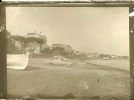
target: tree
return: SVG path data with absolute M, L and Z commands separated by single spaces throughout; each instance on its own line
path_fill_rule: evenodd
M 7 38 L 9 38 L 11 33 L 7 30 L 6 29 L 6 34 Z
M 65 49 L 62 47 L 53 47 L 51 50 L 52 53 L 56 55 L 63 55 L 65 53 Z
M 15 46 L 14 42 L 10 36 L 11 33 L 7 30 L 6 31 L 7 43 L 7 53 L 13 53 L 15 50 Z
M 37 37 L 25 37 L 25 36 L 20 36 L 20 35 L 10 35 L 10 42 L 11 42 L 11 39 L 13 41 L 14 40 L 16 43 L 17 41 L 20 42 L 20 45 L 21 45 L 21 50 L 24 52 L 27 47 L 27 49 L 31 50 L 31 51 L 35 51 L 37 49 L 37 47 L 41 48 L 41 46 L 44 43 L 44 40 L 42 38 L 37 38 Z M 12 46 L 14 48 L 13 45 L 11 45 L 11 43 L 9 43 L 10 44 L 10 46 Z M 9 34 L 9 32 L 7 31 L 7 34 Z M 11 47 L 10 48 L 11 48 Z
M 14 40 L 22 42 L 25 42 L 26 40 L 24 36 L 16 35 L 11 35 L 10 37 Z
M 40 38 L 32 37 L 28 37 L 24 39 L 28 42 L 35 42 L 39 44 L 43 44 L 44 42 L 44 40 Z
M 8 38 L 7 42 L 8 40 L 7 45 L 7 52 L 9 53 L 13 53 L 15 50 L 15 45 L 12 39 L 10 38 Z
M 51 49 L 49 48 L 43 48 L 45 49 L 41 50 L 41 53 L 44 54 L 51 54 Z

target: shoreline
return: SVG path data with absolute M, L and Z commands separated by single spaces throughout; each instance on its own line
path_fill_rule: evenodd
M 104 65 L 95 64 L 91 62 L 86 62 L 86 64 L 96 67 L 97 69 L 104 70 L 117 71 L 129 74 L 130 72 L 131 71 L 127 70 L 119 68 L 115 68 L 110 66 Z

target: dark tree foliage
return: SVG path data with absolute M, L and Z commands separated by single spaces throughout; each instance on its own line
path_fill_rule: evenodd
M 36 44 L 40 44 L 40 45 L 44 43 L 44 40 L 40 38 L 34 37 L 28 37 L 17 35 L 10 35 L 10 32 L 7 31 L 6 34 L 7 34 L 8 42 L 8 47 L 7 48 L 9 52 L 12 52 L 18 49 L 16 49 L 17 47 L 15 45 L 15 41 L 21 42 L 21 49 L 24 53 L 25 49 L 25 48 L 33 46 L 32 48 L 34 48 L 38 45 Z M 29 45 L 29 43 L 33 44 L 34 45 Z
M 7 45 L 7 53 L 13 53 L 11 52 L 15 51 L 15 49 L 16 49 L 14 44 L 12 40 L 9 38 L 8 38 L 7 42 L 8 40 Z
M 26 40 L 24 41 L 29 42 L 37 42 L 39 44 L 43 44 L 44 42 L 44 40 L 40 38 L 32 37 L 28 37 L 24 39 Z
M 55 55 L 59 55 L 63 56 L 67 58 L 72 58 L 73 56 L 73 51 L 71 52 L 66 52 L 64 48 L 62 47 L 53 47 L 52 49 L 48 48 L 43 48 L 45 49 L 41 50 L 41 53 L 44 54 Z
M 41 50 L 41 53 L 44 54 L 51 54 L 51 49 L 49 48 L 43 48 L 45 49 Z
M 43 44 L 44 42 L 44 40 L 40 38 L 32 37 L 26 37 L 18 35 L 11 35 L 11 38 L 18 41 L 26 43 L 31 42 L 36 42 L 40 44 Z
M 65 53 L 65 49 L 62 47 L 53 47 L 52 49 L 48 48 L 44 48 L 41 52 L 43 54 L 49 54 L 60 55 L 64 55 Z
M 51 50 L 52 53 L 58 55 L 63 55 L 65 53 L 65 49 L 62 47 L 53 47 Z
M 6 35 L 9 36 L 11 34 L 7 29 L 6 31 Z
M 11 35 L 10 37 L 15 40 L 17 41 L 24 42 L 26 41 L 26 38 L 23 36 L 15 35 Z

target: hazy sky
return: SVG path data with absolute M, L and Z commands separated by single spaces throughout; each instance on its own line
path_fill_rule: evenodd
M 126 7 L 110 7 L 104 8 L 106 7 L 24 7 L 18 8 L 20 7 L 8 7 L 6 11 L 7 11 L 7 30 L 8 30 L 14 34 L 24 35 L 28 32 L 34 32 L 34 31 L 38 32 L 42 31 L 42 34 L 45 34 L 48 39 L 48 45 L 61 43 L 63 44 L 67 44 L 71 45 L 74 50 L 84 51 L 89 52 L 98 52 L 107 54 L 128 55 L 129 53 L 129 19 L 128 14 L 129 16 L 129 9 Z

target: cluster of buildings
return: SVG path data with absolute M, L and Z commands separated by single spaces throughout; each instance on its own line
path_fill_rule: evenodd
M 32 50 L 30 51 L 35 50 L 32 52 L 39 54 L 42 48 L 43 50 L 47 45 L 47 37 L 46 36 L 41 34 L 40 32 L 40 34 L 35 32 L 32 33 L 28 33 L 24 36 L 18 36 L 17 35 L 15 36 L 10 35 L 12 36 L 9 35 L 8 38 L 8 51 L 12 52 L 10 51 L 19 52 L 23 52 L 23 53 Z M 25 40 L 22 41 L 22 39 L 25 39 L 30 37 L 32 37 L 41 39 L 43 42 L 44 43 L 40 44 L 36 42 L 29 42 L 26 44 L 25 45 Z M 15 37 L 17 38 L 12 38 Z
M 78 51 L 74 51 L 74 54 L 78 56 L 81 55 L 85 56 L 86 57 L 93 58 L 97 58 L 101 55 L 97 52 L 93 53 L 82 52 Z
M 119 59 L 120 58 L 129 59 L 129 56 L 120 56 L 109 54 L 101 54 L 98 52 L 90 53 L 86 52 L 74 51 L 74 54 L 78 56 L 81 55 L 85 57 L 92 58 L 100 58 L 105 60 L 106 59 Z
M 42 32 L 38 33 L 36 31 L 32 33 L 26 33 L 28 34 L 24 37 L 28 38 L 31 37 L 38 38 L 43 40 L 43 42 L 44 43 L 40 44 L 36 42 L 29 42 L 27 47 L 24 49 L 27 51 L 29 51 L 29 49 L 34 50 L 33 52 L 36 54 L 40 54 L 40 51 L 45 48 L 48 47 L 47 42 L 47 36 L 46 38 L 45 34 L 40 33 Z
M 38 33 L 36 31 L 32 33 L 27 33 L 25 37 L 26 38 L 32 37 L 41 39 L 42 41 L 43 39 L 43 44 L 40 44 L 36 42 L 28 42 L 27 46 L 24 46 L 24 42 L 23 42 L 19 40 L 11 39 L 10 43 L 11 41 L 13 45 L 13 46 L 16 50 L 14 51 L 26 51 L 24 52 L 30 51 L 31 53 L 31 51 L 36 54 L 40 54 L 42 49 L 48 48 L 52 49 L 56 47 L 59 47 L 64 48 L 65 52 L 72 52 L 73 50 L 71 46 L 70 45 L 60 44 L 52 44 L 51 46 L 47 45 L 47 38 L 44 34 L 40 33 L 42 32 Z
M 107 54 L 101 54 L 97 52 L 93 53 L 90 53 L 78 51 L 74 51 L 70 45 L 60 44 L 52 44 L 51 46 L 47 45 L 47 37 L 43 34 L 40 32 L 41 33 L 34 32 L 32 33 L 27 33 L 25 37 L 26 38 L 33 37 L 38 38 L 43 40 L 43 42 L 44 43 L 40 44 L 36 42 L 30 42 L 26 45 L 28 46 L 24 46 L 24 43 L 21 41 L 11 39 L 13 40 L 9 42 L 12 42 L 13 48 L 15 47 L 17 51 L 24 51 L 26 52 L 32 50 L 32 52 L 36 54 L 40 54 L 42 52 L 40 51 L 46 48 L 52 49 L 56 47 L 59 47 L 64 48 L 65 52 L 72 53 L 72 56 L 78 56 L 92 58 L 105 58 L 109 59 L 124 58 L 130 58 L 127 56 L 119 56 Z

